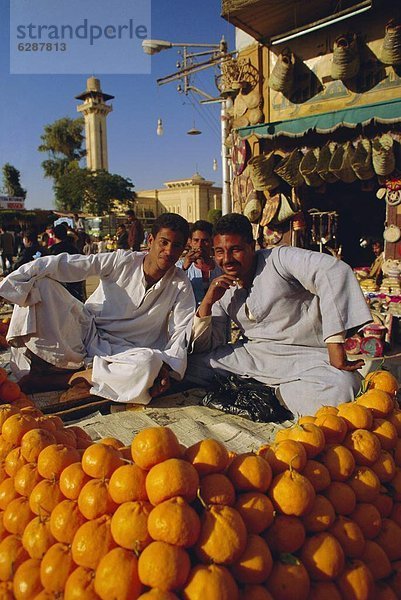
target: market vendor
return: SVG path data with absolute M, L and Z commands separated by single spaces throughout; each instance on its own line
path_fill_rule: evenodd
M 227 374 L 232 373 L 244 377 L 250 377 L 275 388 L 279 398 L 293 414 L 311 414 L 322 405 L 333 405 L 352 400 L 359 388 L 360 380 L 357 370 L 363 365 L 363 361 L 351 362 L 347 360 L 343 342 L 347 331 L 371 321 L 371 315 L 352 270 L 346 264 L 327 255 L 292 247 L 283 246 L 255 252 L 251 224 L 242 214 L 229 214 L 221 218 L 216 225 L 214 236 L 215 260 L 225 273 L 214 280 L 198 309 L 193 323 L 193 349 L 195 353 L 190 357 L 187 376 L 192 382 L 201 383 L 212 379 L 214 373 Z M 230 319 L 240 327 L 244 338 L 234 344 L 227 344 Z
M 377 239 L 372 241 L 372 250 L 375 256 L 374 260 L 370 267 L 369 276 L 370 277 L 375 279 L 377 285 L 381 285 L 383 277 L 382 267 L 384 260 L 384 245 L 382 240 Z
M 86 256 L 62 254 L 38 259 L 22 267 L 7 277 L 0 285 L 0 296 L 15 305 L 7 337 L 12 348 L 12 369 L 19 378 L 22 374 L 21 385 L 24 391 L 31 392 L 67 387 L 70 378 L 81 385 L 88 380 L 92 386 L 91 393 L 116 401 L 146 403 L 155 395 L 169 388 L 170 377 L 181 379 L 186 369 L 187 340 L 195 307 L 194 295 L 189 281 L 183 272 L 175 265 L 185 246 L 189 233 L 188 222 L 179 215 L 166 213 L 156 219 L 149 237 L 149 253 L 122 250 Z M 73 282 L 83 280 L 92 275 L 100 276 L 100 284 L 84 304 L 71 296 L 59 282 Z M 94 367 L 90 372 L 71 374 L 89 365 Z

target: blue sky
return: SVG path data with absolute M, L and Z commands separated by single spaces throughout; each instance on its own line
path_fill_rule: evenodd
M 47 156 L 37 151 L 44 125 L 66 116 L 77 117 L 75 96 L 85 89 L 87 76 L 99 76 L 103 91 L 115 96 L 112 112 L 108 118 L 109 171 L 132 179 L 136 190 L 159 187 L 167 180 L 189 177 L 197 170 L 205 177 L 221 185 L 219 105 L 200 106 L 195 98 L 185 97 L 176 91 L 176 82 L 158 88 L 156 79 L 174 72 L 179 57 L 175 48 L 163 52 L 152 58 L 151 75 L 99 75 L 96 71 L 78 75 L 10 75 L 9 0 L 0 0 L 0 80 L 2 102 L 0 112 L 0 167 L 8 161 L 21 171 L 21 184 L 28 190 L 26 208 L 53 208 L 52 181 L 44 178 L 41 163 Z M 216 0 L 153 0 L 151 4 L 151 37 L 176 42 L 203 42 L 218 43 L 223 34 L 232 50 L 234 45 L 234 28 L 220 17 L 221 2 Z M 214 70 L 211 68 L 195 77 L 193 84 L 215 96 L 219 95 L 214 83 Z M 162 138 L 156 135 L 157 118 L 162 118 L 165 132 Z M 190 136 L 185 133 L 194 123 L 203 135 Z M 219 163 L 218 172 L 213 172 L 212 166 L 214 157 Z M 98 0 L 101 5 L 106 0 Z

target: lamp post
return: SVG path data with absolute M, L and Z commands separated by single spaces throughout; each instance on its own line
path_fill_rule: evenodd
M 177 87 L 178 91 L 187 95 L 192 91 L 203 98 L 203 103 L 219 102 L 221 106 L 221 148 L 222 170 L 222 213 L 226 214 L 232 211 L 231 194 L 231 181 L 228 149 L 224 143 L 228 133 L 228 115 L 227 111 L 229 99 L 220 97 L 216 98 L 195 86 L 191 84 L 190 76 L 213 66 L 220 66 L 222 62 L 234 54 L 227 51 L 227 44 L 223 37 L 218 44 L 196 43 L 174 43 L 169 41 L 152 39 L 145 39 L 142 43 L 143 50 L 146 54 L 153 55 L 170 48 L 175 47 L 181 48 L 182 62 L 177 63 L 177 72 L 156 80 L 158 85 L 163 85 L 180 79 L 183 83 Z M 192 49 L 201 49 L 193 53 Z

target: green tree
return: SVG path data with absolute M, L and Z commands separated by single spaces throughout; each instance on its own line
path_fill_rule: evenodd
M 218 209 L 210 209 L 207 214 L 207 220 L 213 224 L 213 227 L 221 217 L 222 215 L 222 211 Z
M 93 172 L 86 169 L 76 168 L 72 168 L 58 178 L 55 188 L 56 196 L 56 205 L 58 209 L 73 212 L 85 211 L 95 215 L 101 215 L 108 214 L 117 208 L 119 202 L 130 202 L 134 200 L 136 195 L 134 191 L 134 186 L 131 180 L 116 174 L 112 174 L 103 170 Z
M 17 197 L 21 197 L 25 199 L 27 191 L 23 189 L 20 183 L 20 171 L 10 164 L 6 163 L 2 168 L 3 180 L 3 189 L 6 195 Z
M 43 127 L 45 132 L 41 135 L 42 144 L 37 148 L 41 152 L 47 152 L 49 158 L 41 163 L 46 177 L 54 179 L 56 185 L 59 179 L 71 169 L 78 168 L 80 160 L 84 157 L 86 152 L 82 147 L 84 139 L 84 122 L 82 118 L 73 119 L 65 117 Z

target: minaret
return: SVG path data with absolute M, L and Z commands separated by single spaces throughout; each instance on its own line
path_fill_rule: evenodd
M 81 94 L 76 96 L 76 99 L 83 100 L 83 103 L 77 107 L 77 111 L 83 113 L 85 124 L 86 146 L 86 153 L 87 168 L 92 171 L 101 169 L 108 170 L 107 134 L 106 125 L 106 118 L 108 113 L 112 111 L 112 106 L 105 103 L 115 97 L 103 93 L 100 86 L 100 80 L 92 76 L 87 81 L 87 89 Z

